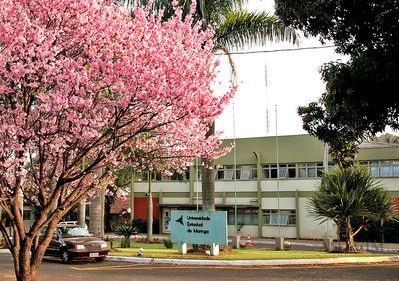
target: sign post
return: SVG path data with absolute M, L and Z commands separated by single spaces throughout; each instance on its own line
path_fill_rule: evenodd
M 178 244 L 179 254 L 187 254 L 187 244 L 204 244 L 211 245 L 211 255 L 219 255 L 219 246 L 227 245 L 227 211 L 199 211 L 177 210 L 171 210 L 171 241 Z

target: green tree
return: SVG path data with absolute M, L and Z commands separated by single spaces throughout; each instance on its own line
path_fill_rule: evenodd
M 377 142 L 379 142 L 391 144 L 398 144 L 399 142 L 399 136 L 387 133 L 377 136 L 373 136 L 371 140 Z
M 357 144 L 362 140 L 385 130 L 387 125 L 394 129 L 399 129 L 399 96 L 392 93 L 396 86 L 399 76 L 399 12 L 397 0 L 333 0 L 329 1 L 319 0 L 278 0 L 276 4 L 276 13 L 287 25 L 301 30 L 308 36 L 320 36 L 322 43 L 330 39 L 337 47 L 337 52 L 342 54 L 349 55 L 350 59 L 347 63 L 337 62 L 326 63 L 320 70 L 323 79 L 326 83 L 326 91 L 318 101 L 299 108 L 298 112 L 303 120 L 303 127 L 311 134 L 328 143 L 337 163 L 341 162 L 344 167 L 354 164 L 346 157 L 353 158 L 357 152 Z
M 356 251 L 354 238 L 363 228 L 368 226 L 370 222 L 392 219 L 395 212 L 395 205 L 388 192 L 376 179 L 371 176 L 369 170 L 364 167 L 353 166 L 349 168 L 339 168 L 335 169 L 331 172 L 325 172 L 311 197 L 308 202 L 309 212 L 318 220 L 324 221 L 333 220 L 339 228 L 345 229 L 346 245 L 346 252 Z M 352 220 L 356 218 L 360 219 L 361 223 L 357 229 L 353 229 Z

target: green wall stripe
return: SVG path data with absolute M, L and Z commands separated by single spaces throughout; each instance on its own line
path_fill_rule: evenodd
M 163 191 L 161 192 L 153 192 L 153 197 L 172 198 L 190 198 L 190 192 L 167 192 Z M 299 198 L 309 198 L 313 193 L 313 191 L 280 191 L 280 197 L 285 198 L 296 198 L 296 196 Z M 237 198 L 252 198 L 257 199 L 258 195 L 256 191 L 251 192 L 248 191 L 244 192 L 237 192 Z M 216 192 L 215 195 L 216 198 L 221 198 L 224 200 L 228 198 L 235 198 L 235 192 Z M 277 191 L 263 191 L 261 195 L 263 199 L 264 198 L 277 198 Z M 389 191 L 390 195 L 394 198 L 399 198 L 399 191 Z M 135 197 L 146 197 L 146 192 L 135 192 Z M 199 193 L 199 197 L 202 197 L 202 193 Z

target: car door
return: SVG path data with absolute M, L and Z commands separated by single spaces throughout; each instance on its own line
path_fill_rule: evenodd
M 54 231 L 52 239 L 49 245 L 46 250 L 46 255 L 57 256 L 57 258 L 60 254 L 60 249 L 62 245 L 62 237 L 60 232 L 58 228 L 57 227 Z

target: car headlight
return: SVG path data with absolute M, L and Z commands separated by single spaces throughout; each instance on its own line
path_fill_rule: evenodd
M 102 243 L 101 246 L 102 250 L 104 248 L 107 248 L 107 243 Z
M 83 245 L 75 245 L 74 248 L 76 250 L 84 250 L 85 248 L 85 246 Z

